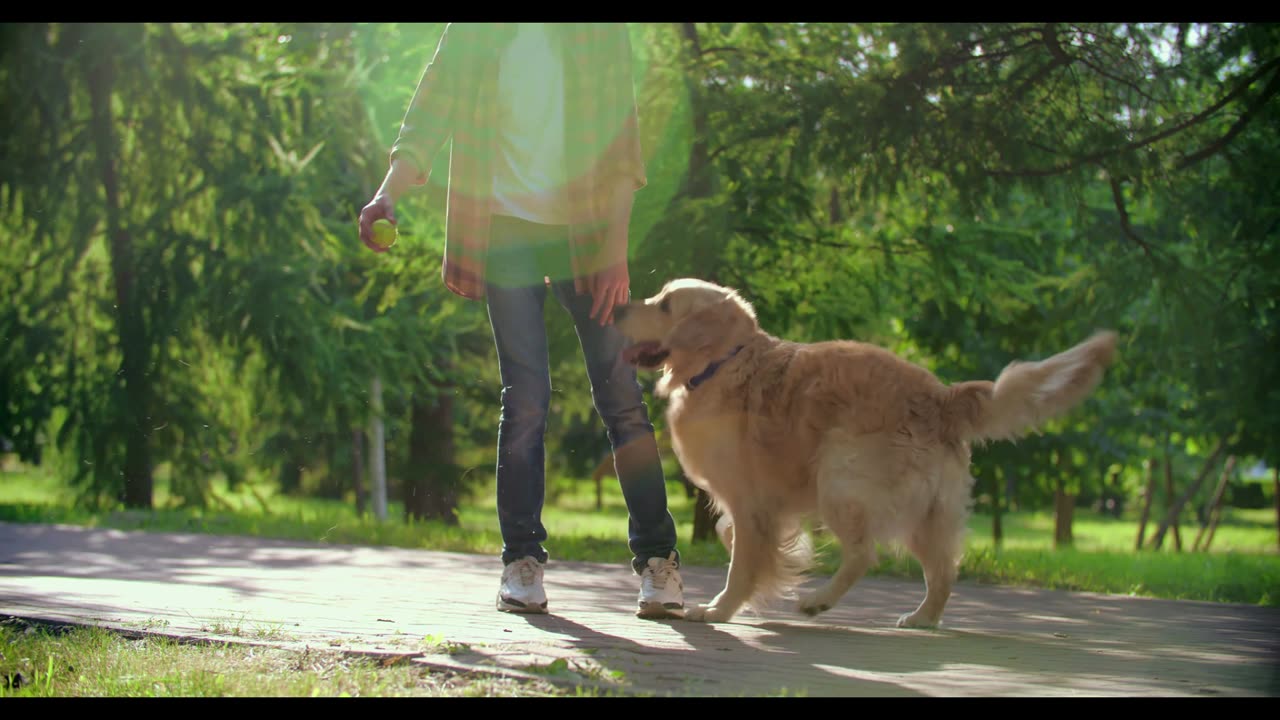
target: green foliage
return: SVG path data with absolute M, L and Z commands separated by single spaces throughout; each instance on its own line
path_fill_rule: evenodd
M 1179 487 L 1221 439 L 1244 465 L 1280 463 L 1278 219 L 1280 29 L 1268 24 L 950 24 L 699 23 L 631 25 L 636 83 L 649 185 L 637 195 L 631 231 L 632 292 L 643 297 L 677 275 L 704 277 L 742 289 L 770 332 L 797 340 L 853 338 L 883 343 L 951 381 L 994 377 L 1010 360 L 1043 358 L 1107 326 L 1122 333 L 1120 360 L 1093 398 L 1042 436 L 981 449 L 974 459 L 981 480 L 996 477 L 1019 507 L 1044 507 L 1058 486 L 1091 503 L 1114 476 L 1131 505 L 1144 488 L 1143 462 L 1170 456 Z M 382 378 L 393 489 L 405 482 L 412 405 L 446 391 L 454 400 L 458 470 L 471 481 L 490 477 L 500 387 L 483 305 L 451 297 L 439 280 L 448 153 L 441 153 L 428 186 L 399 203 L 401 244 L 376 257 L 355 240 L 355 217 L 379 181 L 406 106 L 438 40 L 441 24 L 259 24 L 5 25 L 0 31 L 0 229 L 9 251 L 0 258 L 0 287 L 11 301 L 0 312 L 0 441 L 26 461 L 56 463 L 75 479 L 86 503 L 116 504 L 138 456 L 173 479 L 172 502 L 209 504 L 214 479 L 252 483 L 272 472 L 297 492 L 347 496 L 355 458 L 350 435 L 369 421 L 369 381 Z M 548 438 L 551 470 L 587 474 L 606 448 L 571 323 L 553 301 L 547 309 L 554 395 Z M 661 401 L 649 407 L 661 427 Z M 103 168 L 114 163 L 115 190 Z
M 711 195 L 681 195 L 646 244 L 658 266 L 670 258 L 671 273 L 715 278 L 744 290 L 769 331 L 801 341 L 851 337 L 885 343 L 953 381 L 994 377 L 1009 360 L 1045 357 L 1106 326 L 1122 332 L 1121 360 L 1097 394 L 1041 438 L 982 449 L 975 466 L 1016 479 L 1021 498 L 1043 504 L 1061 476 L 1068 492 L 1097 492 L 1113 467 L 1135 469 L 1170 443 L 1175 457 L 1202 457 L 1217 437 L 1228 439 L 1230 451 L 1278 463 L 1275 420 L 1280 398 L 1275 382 L 1277 236 L 1274 132 L 1280 61 L 1274 25 L 875 24 L 687 24 L 684 69 L 698 88 L 692 125 L 703 128 L 714 176 Z
M 148 402 L 145 435 L 156 463 L 174 462 L 179 479 L 241 474 L 250 455 L 262 450 L 293 463 L 299 453 L 270 453 L 282 443 L 304 443 L 319 432 L 366 421 L 368 380 L 379 374 L 393 396 L 430 392 L 455 380 L 440 369 L 445 360 L 474 349 L 482 318 L 450 302 L 437 281 L 440 225 L 423 221 L 389 261 L 378 262 L 355 241 L 353 205 L 374 188 L 380 169 L 360 85 L 357 29 L 343 25 L 223 27 L 178 25 L 86 26 L 98 54 L 86 56 L 68 27 L 13 27 L 5 76 L 6 108 L 39 107 L 41 112 L 9 112 L 6 149 L 16 160 L 0 183 L 11 202 L 6 217 L 18 250 L 8 258 L 22 301 L 5 313 L 6 336 L 20 337 L 28 360 L 6 353 L 5 374 L 31 389 L 5 395 L 4 434 L 14 437 L 23 458 L 37 459 L 57 406 L 67 410 L 56 444 L 77 458 L 75 477 L 84 480 L 89 499 L 111 501 L 119 493 L 125 434 L 119 351 L 112 337 L 114 307 L 107 263 L 115 260 L 93 215 L 101 212 L 100 176 L 89 162 L 99 150 L 85 145 L 76 128 L 89 112 L 77 62 L 115 62 L 114 125 L 122 152 L 118 173 L 135 263 L 124 271 L 138 279 L 135 303 L 142 308 Z M 188 502 L 205 502 L 207 482 L 201 478 L 182 491 Z M 40 161 L 49 155 L 68 158 L 62 167 Z

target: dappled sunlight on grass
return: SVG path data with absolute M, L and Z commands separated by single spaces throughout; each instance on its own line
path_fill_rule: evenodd
M 1132 553 L 1137 526 L 1133 518 L 1115 519 L 1078 508 L 1073 526 L 1075 546 L 1053 549 L 1053 515 L 1047 512 L 1006 513 L 1003 517 L 1004 543 L 997 549 L 991 539 L 991 516 L 974 515 L 960 574 L 962 581 L 995 583 L 1173 598 L 1280 605 L 1280 556 L 1275 549 L 1275 527 L 1267 524 L 1266 511 L 1228 510 L 1209 553 L 1175 552 L 1170 536 L 1161 552 Z M 475 487 L 460 509 L 457 526 L 438 521 L 405 522 L 402 503 L 390 502 L 386 523 L 356 512 L 353 501 L 282 496 L 265 487 L 215 488 L 216 499 L 210 507 L 96 512 L 72 507 L 69 495 L 56 480 L 42 473 L 0 473 L 0 520 L 19 522 L 58 522 L 93 527 L 258 536 L 337 544 L 363 544 L 483 554 L 499 554 L 501 547 L 492 483 Z M 546 545 L 553 559 L 625 564 L 631 559 L 627 544 L 627 511 L 615 478 L 604 479 L 601 510 L 595 510 L 595 489 L 590 480 L 551 479 L 543 519 L 549 535 Z M 680 548 L 685 564 L 724 568 L 730 556 L 717 540 L 691 544 L 693 502 L 678 482 L 668 483 L 669 508 L 676 521 Z M 921 578 L 920 567 L 908 553 L 885 547 L 872 575 Z M 830 535 L 819 529 L 814 537 L 817 554 L 816 574 L 831 573 L 839 564 L 839 552 Z M 1184 547 L 1189 547 L 1199 526 L 1182 527 Z M 1154 532 L 1155 522 L 1148 522 L 1147 536 Z
M 402 661 L 347 655 L 308 647 L 302 651 L 234 644 L 189 645 L 164 637 L 127 637 L 98 628 L 49 628 L 13 621 L 0 624 L 0 676 L 7 680 L 0 688 L 0 697 L 346 697 L 429 696 L 558 695 L 567 692 L 546 682 L 443 673 Z

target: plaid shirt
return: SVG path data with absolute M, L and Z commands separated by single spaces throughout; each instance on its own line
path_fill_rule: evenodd
M 495 158 L 499 158 L 497 83 L 501 50 L 514 34 L 513 24 L 483 24 L 446 25 L 434 56 L 423 73 L 389 157 L 407 157 L 420 169 L 415 184 L 426 183 L 435 157 L 446 140 L 452 140 L 446 214 L 446 240 L 442 271 L 443 281 L 452 292 L 469 299 L 483 299 L 492 205 Z M 564 189 L 570 213 L 569 241 L 573 272 L 579 289 L 585 289 L 584 279 L 603 269 L 612 261 L 604 250 L 608 226 L 610 190 L 619 182 L 631 182 L 635 191 L 647 184 L 641 155 L 628 30 L 624 24 L 571 24 L 554 25 L 562 40 L 565 77 L 566 171 L 570 180 Z

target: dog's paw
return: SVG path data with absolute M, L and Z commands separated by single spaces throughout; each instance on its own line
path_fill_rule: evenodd
M 684 618 L 689 621 L 710 623 L 727 621 L 730 618 L 718 608 L 714 606 L 699 604 L 686 609 Z
M 819 593 L 809 593 L 800 598 L 797 606 L 799 611 L 808 616 L 812 617 L 831 609 L 831 605 L 827 603 L 821 598 Z
M 938 625 L 938 620 L 935 618 L 928 618 L 923 616 L 918 613 L 909 613 L 901 616 L 896 623 L 897 627 L 902 628 L 929 629 L 935 629 Z
M 692 606 L 686 608 L 684 619 L 689 621 L 698 622 L 706 622 L 706 606 L 700 604 Z

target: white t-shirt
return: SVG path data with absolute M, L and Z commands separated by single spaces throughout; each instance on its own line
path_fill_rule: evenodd
M 493 189 L 493 212 L 543 224 L 568 224 L 568 209 L 563 190 L 566 184 L 565 153 L 565 92 L 562 60 L 545 23 L 519 23 L 517 32 L 500 59 L 497 102 L 499 118 L 497 126 L 499 153 L 496 159 Z

